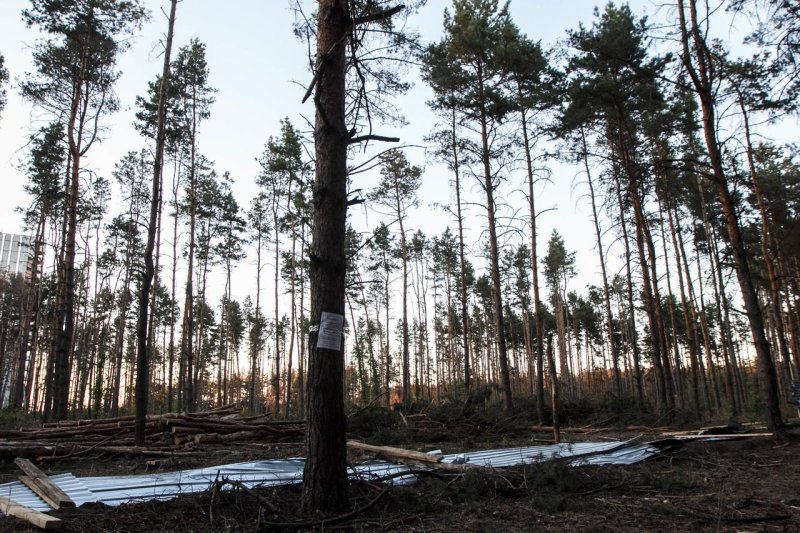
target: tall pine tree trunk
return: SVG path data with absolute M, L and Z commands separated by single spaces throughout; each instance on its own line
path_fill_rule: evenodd
M 486 197 L 487 221 L 489 234 L 490 274 L 492 289 L 492 304 L 500 370 L 500 377 L 505 407 L 509 410 L 513 408 L 513 401 L 508 360 L 503 313 L 502 294 L 502 288 L 499 263 L 499 254 L 496 221 L 496 204 L 494 199 L 495 185 L 490 164 L 490 156 L 488 135 L 487 112 L 483 104 L 480 113 L 481 152 L 481 160 L 483 168 L 483 186 Z M 482 94 L 484 89 L 482 77 L 482 70 L 479 64 L 477 71 L 479 86 Z M 486 102 L 485 94 L 479 96 L 481 102 Z
M 309 317 L 313 326 L 309 339 L 308 389 L 306 445 L 309 454 L 304 467 L 302 504 L 306 510 L 332 510 L 342 508 L 347 501 L 346 442 L 343 381 L 344 377 L 344 342 L 335 348 L 330 344 L 318 345 L 320 324 L 323 312 L 344 318 L 346 261 L 344 248 L 346 229 L 347 195 L 347 148 L 349 137 L 345 123 L 345 84 L 346 74 L 345 51 L 352 22 L 346 0 L 319 0 L 317 13 L 316 107 L 314 135 L 316 175 L 313 190 L 313 224 L 310 257 L 311 312 Z
M 148 302 L 155 273 L 155 268 L 153 256 L 159 220 L 163 159 L 165 139 L 166 96 L 169 83 L 171 51 L 177 0 L 171 0 L 167 38 L 165 47 L 162 77 L 159 90 L 157 117 L 157 130 L 150 205 L 150 212 L 146 245 L 144 257 L 144 269 L 139 296 L 139 313 L 137 327 L 136 388 L 135 433 L 134 441 L 137 446 L 144 446 L 146 417 L 148 406 L 150 372 L 149 367 L 152 352 L 153 338 L 153 327 L 148 321 Z

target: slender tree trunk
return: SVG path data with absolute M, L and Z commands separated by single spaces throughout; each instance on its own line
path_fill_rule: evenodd
M 33 348 L 31 344 L 31 333 L 35 326 L 35 312 L 37 307 L 39 295 L 39 273 L 42 256 L 46 219 L 44 208 L 39 217 L 33 244 L 33 255 L 31 261 L 30 278 L 26 284 L 24 311 L 21 320 L 21 328 L 17 348 L 17 362 L 15 379 L 11 395 L 11 405 L 16 408 L 23 407 L 25 395 L 25 370 L 27 366 L 29 351 L 33 355 Z
M 65 230 L 63 260 L 58 268 L 58 291 L 55 305 L 57 321 L 53 350 L 53 383 L 52 394 L 53 406 L 52 415 L 55 420 L 63 420 L 67 418 L 70 369 L 70 351 L 73 339 L 74 325 L 75 271 L 77 216 L 82 149 L 82 138 L 83 126 L 79 118 L 79 110 L 83 96 L 84 76 L 87 58 L 83 52 L 74 91 L 67 132 L 71 164 L 69 183 L 65 192 Z
M 791 354 L 784 327 L 780 291 L 775 263 L 768 245 L 771 235 L 769 220 L 765 202 L 760 185 L 760 179 L 755 167 L 751 137 L 749 117 L 742 93 L 737 93 L 744 123 L 745 145 L 752 188 L 759 210 L 761 226 L 761 250 L 766 269 L 769 282 L 770 300 L 770 307 L 775 320 L 776 335 L 782 360 L 788 362 L 792 360 Z
M 470 354 L 468 300 L 467 291 L 467 281 L 462 204 L 461 198 L 460 169 L 460 161 L 458 151 L 458 142 L 456 132 L 456 111 L 452 109 L 451 136 L 455 193 L 456 193 L 456 211 L 459 240 L 459 264 L 460 286 L 460 300 L 462 319 L 462 339 L 464 363 L 464 380 L 465 390 L 468 395 L 471 385 L 471 367 Z
M 675 385 L 675 391 L 678 396 L 681 405 L 685 405 L 685 394 L 682 367 L 677 334 L 677 320 L 675 312 L 675 301 L 671 283 L 671 278 L 669 266 L 668 248 L 663 218 L 664 212 L 664 205 L 660 198 L 658 198 L 659 214 L 659 226 L 661 235 L 662 247 L 665 269 L 665 275 L 668 297 L 667 301 L 671 332 L 670 340 L 669 344 L 673 350 L 674 355 L 675 373 L 673 377 L 673 381 Z M 666 354 L 669 353 L 670 346 L 667 346 Z
M 176 296 L 177 292 L 176 285 L 177 277 L 176 273 L 177 269 L 178 227 L 178 195 L 180 180 L 179 165 L 176 159 L 176 166 L 172 184 L 174 216 L 172 239 L 172 263 L 171 278 L 170 301 L 170 321 L 168 355 L 169 359 L 168 368 L 167 399 L 167 412 L 173 412 L 174 398 L 174 393 L 173 384 L 174 378 L 173 373 L 175 358 L 175 327 L 177 319 L 176 312 Z
M 670 199 L 668 195 L 665 199 L 667 218 L 673 246 L 681 300 L 684 322 L 687 338 L 687 345 L 689 353 L 691 372 L 690 378 L 693 406 L 701 419 L 703 415 L 703 405 L 700 399 L 700 374 L 698 360 L 697 341 L 695 334 L 696 316 L 692 302 L 691 309 L 686 297 L 683 272 L 681 263 L 682 243 L 679 247 L 675 226 L 670 205 Z M 687 277 L 687 284 L 691 284 L 691 279 Z
M 258 407 L 257 390 L 256 386 L 257 382 L 258 366 L 261 342 L 261 338 L 263 334 L 260 307 L 262 256 L 262 247 L 261 214 L 259 210 L 256 232 L 256 289 L 254 314 L 255 318 L 251 333 L 250 346 L 251 354 L 249 384 L 249 411 L 251 415 L 255 415 Z
M 272 380 L 273 388 L 273 412 L 277 417 L 280 411 L 280 379 L 281 375 L 280 366 L 280 336 L 279 295 L 280 253 L 280 239 L 278 209 L 277 205 L 278 199 L 278 192 L 276 187 L 273 187 L 272 209 L 273 213 L 274 237 L 274 263 L 275 267 L 274 276 L 274 323 L 275 327 L 274 342 L 274 372 Z
M 536 350 L 536 385 L 537 413 L 540 423 L 544 423 L 545 414 L 544 387 L 544 332 L 539 285 L 537 247 L 537 216 L 535 204 L 533 163 L 531 153 L 531 149 L 525 109 L 521 109 L 521 117 L 527 176 L 529 217 L 531 226 L 531 274 L 533 289 L 534 317 Z M 518 86 L 518 91 L 521 97 L 521 90 Z
M 150 212 L 144 260 L 144 269 L 139 296 L 139 313 L 137 326 L 136 387 L 135 444 L 141 447 L 145 442 L 145 429 L 149 392 L 149 363 L 152 356 L 153 328 L 148 328 L 148 301 L 155 272 L 155 268 L 153 255 L 159 218 L 162 174 L 165 139 L 166 97 L 170 74 L 170 61 L 177 0 L 171 0 L 171 4 L 165 49 L 162 76 L 159 88 L 156 143 L 150 203 Z
M 345 123 L 345 82 L 346 74 L 345 51 L 352 22 L 346 0 L 319 0 L 317 16 L 316 115 L 314 132 L 316 176 L 313 192 L 313 225 L 310 255 L 311 308 L 310 317 L 313 326 L 309 340 L 308 407 L 306 441 L 308 456 L 304 468 L 302 505 L 307 510 L 332 510 L 342 508 L 347 501 L 346 440 L 343 381 L 344 377 L 344 341 L 337 349 L 326 343 L 319 345 L 319 329 L 323 312 L 344 318 L 346 268 L 345 245 L 347 201 L 347 148 L 349 137 Z M 327 334 L 334 337 L 335 329 Z
M 196 205 L 197 201 L 196 194 L 196 152 L 197 110 L 196 91 L 193 86 L 192 112 L 191 117 L 191 136 L 189 182 L 189 215 L 190 219 L 187 276 L 185 288 L 181 345 L 181 358 L 185 368 L 184 387 L 184 397 L 185 409 L 190 412 L 195 411 L 196 403 L 194 381 L 194 313 L 194 296 L 193 292 L 194 261 L 196 242 Z
M 293 220 L 291 261 L 290 276 L 290 288 L 291 310 L 290 324 L 289 347 L 287 353 L 287 375 L 286 394 L 284 415 L 288 420 L 290 413 L 290 409 L 292 389 L 292 362 L 294 349 L 295 339 L 297 332 L 296 293 L 296 271 L 297 267 L 296 252 L 296 247 L 297 239 Z M 356 324 L 353 324 L 354 329 Z
M 555 362 L 553 346 L 552 334 L 548 337 L 547 350 L 547 355 L 551 384 L 552 420 L 553 418 L 553 434 L 555 444 L 559 444 L 561 440 L 560 432 L 559 407 L 559 381 Z
M 503 392 L 505 408 L 509 410 L 513 408 L 513 401 L 508 360 L 503 313 L 502 294 L 502 287 L 500 275 L 498 242 L 495 211 L 496 207 L 494 197 L 495 185 L 490 165 L 490 158 L 488 134 L 488 119 L 485 107 L 481 107 L 480 116 L 481 138 L 481 158 L 483 166 L 483 186 L 486 197 L 487 221 L 489 233 L 490 275 L 492 286 L 492 297 L 495 331 L 500 369 L 500 376 Z M 479 65 L 477 71 L 479 85 L 481 93 L 483 93 L 484 83 L 481 66 Z M 486 102 L 485 95 L 481 94 L 479 98 L 481 102 Z
M 720 338 L 727 381 L 728 394 L 731 408 L 731 418 L 737 418 L 741 409 L 738 400 L 736 388 L 736 374 L 735 353 L 733 347 L 731 325 L 729 321 L 728 300 L 725 290 L 725 286 L 722 274 L 721 262 L 717 242 L 719 238 L 716 231 L 712 231 L 709 251 L 711 255 L 711 263 L 714 268 L 712 273 L 718 323 L 720 328 Z
M 384 377 L 386 393 L 386 406 L 390 407 L 392 398 L 391 381 L 392 359 L 390 349 L 390 338 L 389 305 L 390 301 L 389 280 L 389 271 L 387 267 L 384 272 L 384 289 L 383 299 L 385 319 L 385 335 L 386 333 L 385 343 L 382 348 L 384 352 L 385 366 L 385 373 Z M 384 265 L 386 261 L 384 257 Z
M 630 242 L 625 214 L 625 207 L 622 196 L 621 186 L 619 178 L 615 172 L 615 190 L 620 212 L 620 226 L 622 231 L 625 248 L 625 256 L 627 283 L 627 297 L 630 316 L 628 320 L 630 331 L 633 356 L 635 389 L 638 404 L 643 406 L 644 396 L 639 348 L 638 343 L 638 334 L 636 328 L 634 299 L 633 294 L 633 282 L 631 266 L 631 257 Z
M 305 417 L 307 400 L 306 395 L 306 376 L 305 371 L 306 349 L 307 330 L 306 326 L 305 303 L 305 288 L 306 276 L 305 272 L 301 269 L 300 282 L 300 299 L 299 303 L 300 313 L 299 339 L 298 362 L 298 414 L 300 418 Z M 301 227 L 301 243 L 306 243 L 305 228 L 305 223 Z
M 584 132 L 581 128 L 582 153 L 589 189 L 596 238 L 603 283 L 607 335 L 610 348 L 614 375 L 614 387 L 616 395 L 620 396 L 622 392 L 619 365 L 619 353 L 614 339 L 613 318 L 611 307 L 610 295 L 601 228 L 597 211 L 594 187 L 588 161 L 588 154 Z
M 409 341 L 408 314 L 408 279 L 409 275 L 408 268 L 408 251 L 404 223 L 404 211 L 401 202 L 401 193 L 399 187 L 398 177 L 395 177 L 395 185 L 396 214 L 400 229 L 400 236 L 401 256 L 403 272 L 402 275 L 402 349 L 402 400 L 405 407 L 410 405 L 410 364 Z

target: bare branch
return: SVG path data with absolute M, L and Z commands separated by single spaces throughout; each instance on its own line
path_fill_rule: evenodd
M 353 21 L 353 25 L 358 25 L 387 19 L 393 16 L 403 10 L 406 6 L 402 4 L 383 11 L 355 18 Z
M 398 142 L 401 140 L 397 137 L 391 137 L 369 134 L 371 135 L 366 135 L 354 137 L 349 140 L 347 144 L 355 144 L 361 142 L 369 141 L 392 142 Z

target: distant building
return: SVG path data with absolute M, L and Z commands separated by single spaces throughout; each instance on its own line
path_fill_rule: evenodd
M 27 274 L 29 263 L 32 259 L 33 250 L 31 244 L 31 239 L 27 236 L 5 233 L 0 232 L 0 271 L 22 274 Z

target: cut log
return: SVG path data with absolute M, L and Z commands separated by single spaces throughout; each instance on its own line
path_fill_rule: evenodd
M 347 445 L 348 448 L 376 453 L 384 458 L 388 460 L 397 460 L 401 462 L 412 461 L 427 464 L 437 464 L 442 462 L 442 456 L 428 454 L 421 452 L 394 447 L 369 445 L 358 441 L 348 440 Z
M 201 434 L 195 434 L 193 437 L 193 441 L 195 444 L 206 443 L 215 443 L 220 442 L 220 438 L 219 434 L 215 433 L 203 433 Z
M 43 472 L 38 468 L 29 460 L 25 458 L 16 458 L 15 463 L 26 475 L 20 477 L 20 481 L 42 498 L 47 503 L 56 510 L 66 507 L 75 507 L 74 501 Z
M 57 529 L 61 527 L 62 523 L 60 519 L 48 515 L 22 505 L 7 498 L 0 496 L 0 509 L 4 514 L 16 517 L 26 521 L 42 529 Z
M 347 443 L 348 448 L 376 453 L 380 456 L 387 460 L 405 464 L 423 464 L 428 465 L 435 469 L 457 472 L 464 472 L 468 470 L 481 469 L 479 470 L 493 471 L 492 467 L 487 467 L 480 465 L 474 465 L 466 463 L 457 464 L 443 462 L 441 456 L 416 451 L 393 447 L 379 446 L 370 445 L 357 441 L 349 440 Z

